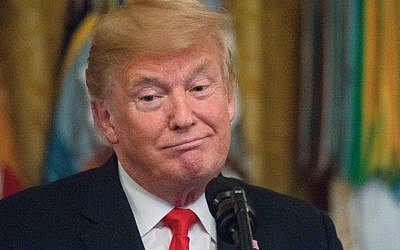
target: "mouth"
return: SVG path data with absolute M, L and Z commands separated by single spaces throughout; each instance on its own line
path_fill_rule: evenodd
M 178 141 L 167 145 L 162 148 L 176 151 L 185 151 L 193 149 L 198 147 L 202 145 L 206 139 L 207 137 L 206 135 L 205 137 L 195 138 Z

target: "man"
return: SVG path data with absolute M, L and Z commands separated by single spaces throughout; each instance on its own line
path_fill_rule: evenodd
M 215 221 L 208 210 L 204 195 L 205 188 L 211 179 L 219 175 L 226 159 L 230 143 L 230 124 L 234 115 L 234 101 L 235 81 L 229 44 L 227 37 L 231 26 L 229 15 L 210 11 L 195 0 L 147 0 L 133 2 L 120 10 L 105 16 L 99 21 L 95 30 L 87 71 L 87 84 L 92 101 L 93 116 L 102 134 L 114 149 L 115 155 L 102 167 L 73 176 L 46 186 L 29 189 L 0 203 L 0 248 L 23 249 L 189 249 L 236 249 L 231 245 L 217 237 Z M 332 222 L 324 213 L 293 199 L 259 188 L 243 184 L 257 217 L 257 229 L 255 236 L 260 249 L 342 249 Z M 179 237 L 174 225 L 184 217 L 190 221 L 183 238 Z

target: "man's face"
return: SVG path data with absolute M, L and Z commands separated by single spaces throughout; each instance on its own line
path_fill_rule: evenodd
M 221 65 L 216 46 L 207 43 L 203 46 L 194 46 L 187 49 L 175 51 L 161 56 L 150 56 L 137 58 L 124 66 L 120 79 L 112 88 L 110 98 L 100 105 L 102 110 L 97 116 L 104 134 L 112 145 L 118 157 L 125 169 L 137 182 L 150 191 L 159 188 L 165 188 L 169 185 L 203 185 L 219 173 L 224 164 L 229 149 L 231 132 L 230 123 L 234 114 L 234 100 L 232 96 L 228 96 L 227 90 L 221 74 Z

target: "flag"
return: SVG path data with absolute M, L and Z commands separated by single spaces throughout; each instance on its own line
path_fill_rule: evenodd
M 354 193 L 350 200 L 349 204 L 354 217 L 352 221 L 358 231 L 356 235 L 360 249 L 398 249 L 400 240 L 400 215 L 400 94 L 400 30 L 399 17 L 400 1 L 396 0 L 381 1 L 377 0 L 364 1 L 360 9 L 363 11 L 363 48 L 360 62 L 363 66 L 362 70 L 363 76 L 361 80 L 363 87 L 360 94 L 360 103 L 361 109 L 359 165 L 349 166 L 352 171 L 348 172 L 349 180 L 355 180 L 359 187 Z
M 318 165 L 314 168 L 321 172 L 330 165 L 340 166 L 351 184 L 358 188 L 374 177 L 379 177 L 389 184 L 398 182 L 400 178 L 400 100 L 400 34 L 398 9 L 400 5 L 398 0 L 382 1 L 367 1 L 359 0 L 349 1 L 339 0 L 334 2 L 306 1 L 305 6 L 306 13 L 303 19 L 302 60 L 302 78 L 300 90 L 300 115 L 299 144 L 302 150 L 299 152 L 300 166 Z
M 301 76 L 299 92 L 298 138 L 298 164 L 304 176 L 316 183 L 320 182 L 330 173 L 332 168 L 337 166 L 340 149 L 340 133 L 341 117 L 343 108 L 344 66 L 343 30 L 344 26 L 343 13 L 343 1 L 314 1 L 304 1 L 303 6 L 305 12 L 302 18 L 301 53 Z
M 45 174 L 44 178 L 47 183 L 76 173 L 85 169 L 102 163 L 109 155 L 111 151 L 104 143 L 94 125 L 90 109 L 90 103 L 85 81 L 85 73 L 91 42 L 91 32 L 96 21 L 97 16 L 94 14 L 89 14 L 82 22 L 73 36 L 66 56 L 64 60 L 63 79 L 58 105 L 55 113 L 49 140 L 46 161 Z
M 400 20 L 399 15 L 400 1 L 396 0 L 389 0 L 387 1 L 366 1 L 365 10 L 365 21 L 366 25 L 364 48 L 364 65 L 365 63 L 364 78 L 363 104 L 364 110 L 363 114 L 362 141 L 362 164 L 367 167 L 367 175 L 379 176 L 384 182 L 389 183 L 395 186 L 399 186 L 400 176 L 400 61 Z
M 0 140 L 1 144 L 0 149 L 0 199 L 10 195 L 19 191 L 23 188 L 23 182 L 21 174 L 19 170 L 17 161 L 16 152 L 15 142 L 14 142 L 9 112 L 7 105 L 7 98 L 5 85 L 0 75 Z
M 3 35 L 0 40 L 0 51 L 3 76 L 6 82 L 10 101 L 8 106 L 12 115 L 12 128 L 18 152 L 19 167 L 26 178 L 26 185 L 37 185 L 41 182 L 43 171 L 43 159 L 47 141 L 50 118 L 52 112 L 55 86 L 55 77 L 61 54 L 61 45 L 64 32 L 67 1 L 42 2 L 38 1 L 1 1 L 0 8 L 0 29 Z
M 384 1 L 351 1 L 352 11 L 349 26 L 355 28 L 348 31 L 348 45 L 349 49 L 348 54 L 348 83 L 347 114 L 345 122 L 351 125 L 346 128 L 348 147 L 344 147 L 344 157 L 343 166 L 350 182 L 356 186 L 362 186 L 371 179 L 377 177 L 393 187 L 398 187 L 400 179 L 400 54 L 400 30 L 398 10 L 400 2 L 396 0 Z
M 345 40 L 343 46 L 345 49 L 345 57 L 344 61 L 345 65 L 344 75 L 345 89 L 345 95 L 343 100 L 344 104 L 342 126 L 342 139 L 343 145 L 341 155 L 341 166 L 344 170 L 349 181 L 355 186 L 364 184 L 367 178 L 365 168 L 361 163 L 361 137 L 362 107 L 363 71 L 363 66 L 362 62 L 363 52 L 363 37 L 364 33 L 363 12 L 363 2 L 360 0 L 349 2 L 345 12 L 346 20 Z
M 306 11 L 312 11 L 313 15 L 323 15 L 322 22 L 310 23 L 316 19 L 305 16 L 305 27 L 323 26 L 324 42 L 313 45 L 315 37 L 319 38 L 322 34 L 306 31 L 304 40 L 311 43 L 311 48 L 306 47 L 303 61 L 307 63 L 303 68 L 303 85 L 312 88 L 305 91 L 311 92 L 316 85 L 321 86 L 322 94 L 314 96 L 304 94 L 307 106 L 303 105 L 306 111 L 321 110 L 320 121 L 315 123 L 318 129 L 316 132 L 320 135 L 316 143 L 318 148 L 317 158 L 330 160 L 341 169 L 352 191 L 347 201 L 342 201 L 343 210 L 350 211 L 350 217 L 343 220 L 349 223 L 352 233 L 339 236 L 344 237 L 353 236 L 355 240 L 350 248 L 357 249 L 398 249 L 400 225 L 398 221 L 400 194 L 400 30 L 399 14 L 400 0 L 381 1 L 377 0 L 359 0 L 318 1 L 306 1 Z M 300 130 L 308 133 L 299 138 L 311 138 L 312 127 Z M 311 60 L 322 50 L 322 60 L 316 64 Z M 304 125 L 314 124 L 307 115 L 301 120 Z M 322 98 L 315 103 L 318 107 L 313 107 L 310 98 Z M 309 140 L 298 144 L 302 146 L 313 140 Z M 322 160 L 317 163 L 329 163 L 330 161 Z M 311 150 L 307 150 L 303 155 L 307 156 Z M 319 8 L 322 3 L 326 8 Z M 314 77 L 322 75 L 320 79 Z

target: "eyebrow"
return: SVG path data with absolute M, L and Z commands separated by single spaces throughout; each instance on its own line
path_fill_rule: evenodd
M 153 76 L 138 74 L 129 81 L 136 84 L 133 85 L 149 84 L 156 83 L 160 82 L 159 81 L 158 77 L 154 76 Z
M 194 65 L 192 65 L 190 70 L 188 74 L 187 75 L 188 79 L 186 79 L 187 82 L 191 82 L 195 76 L 205 71 L 209 68 L 210 68 L 211 64 L 210 60 L 206 59 L 200 59 L 200 60 L 195 62 Z
M 152 85 L 153 86 L 160 86 L 161 84 L 159 79 L 157 76 L 153 76 L 149 75 L 137 74 L 139 75 L 135 75 L 129 82 L 131 83 L 129 87 L 128 86 L 128 90 L 130 93 L 134 93 L 147 85 L 148 86 Z

